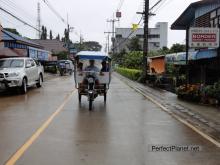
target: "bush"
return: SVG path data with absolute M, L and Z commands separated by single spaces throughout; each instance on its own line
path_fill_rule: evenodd
M 116 67 L 116 71 L 120 74 L 132 80 L 136 81 L 141 77 L 141 73 L 143 73 L 139 70 L 134 69 L 130 69 L 118 67 L 117 69 Z

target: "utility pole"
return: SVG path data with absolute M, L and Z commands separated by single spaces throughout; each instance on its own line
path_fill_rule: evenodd
M 66 42 L 68 51 L 68 55 L 67 59 L 69 59 L 70 51 L 70 31 L 71 33 L 74 28 L 72 27 L 70 27 L 68 20 L 68 13 L 67 15 L 67 40 L 66 38 L 67 41 Z
M 41 14 L 40 2 L 38 2 L 37 5 L 37 14 L 38 12 L 37 19 L 37 30 L 38 28 L 37 34 L 37 38 L 40 39 L 41 37 L 41 17 L 40 12 Z
M 107 34 L 107 51 L 109 54 L 110 48 L 110 34 L 113 32 L 105 32 L 103 33 Z
M 118 22 L 119 20 L 120 19 L 116 19 L 113 17 L 114 18 L 106 21 L 112 23 L 112 33 L 111 31 L 112 35 L 112 54 L 116 53 L 115 52 L 115 22 Z
M 147 70 L 148 54 L 148 37 L 149 29 L 148 31 L 149 27 L 149 0 L 145 0 L 144 13 L 144 38 L 143 53 L 143 76 L 144 82 L 146 81 L 147 77 Z
M 144 35 L 143 52 L 143 74 L 142 76 L 143 82 L 146 82 L 147 76 L 147 70 L 148 64 L 147 66 L 148 58 L 148 48 L 149 50 L 148 42 L 149 26 L 149 18 L 150 16 L 154 16 L 156 14 L 150 13 L 149 4 L 149 0 L 144 0 L 144 11 L 142 12 L 137 12 L 137 14 L 141 14 L 144 18 Z M 159 2 L 161 1 L 159 1 L 153 6 L 155 7 L 158 3 Z

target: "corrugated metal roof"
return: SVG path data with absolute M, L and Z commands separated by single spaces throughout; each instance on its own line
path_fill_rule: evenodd
M 23 37 L 17 35 L 6 30 L 2 30 L 3 34 L 3 39 L 1 40 L 6 41 L 10 41 L 21 42 L 22 44 L 26 44 L 26 45 L 40 48 L 42 47 L 40 45 L 36 43 L 31 41 L 31 40 L 26 39 Z
M 195 13 L 197 8 L 200 7 L 212 4 L 220 4 L 220 0 L 203 0 L 201 1 L 195 2 L 190 4 L 185 10 L 179 17 L 171 26 L 171 29 L 176 30 L 186 30 L 189 26 L 190 28 L 190 26 L 195 18 Z

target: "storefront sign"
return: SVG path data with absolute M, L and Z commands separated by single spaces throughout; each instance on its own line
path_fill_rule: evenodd
M 219 46 L 219 29 L 217 28 L 190 28 L 189 33 L 189 47 L 194 48 L 218 48 Z

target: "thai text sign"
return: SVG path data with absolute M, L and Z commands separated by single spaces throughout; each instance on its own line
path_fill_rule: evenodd
M 217 28 L 190 28 L 189 33 L 189 47 L 194 48 L 218 48 L 219 46 L 219 29 Z

